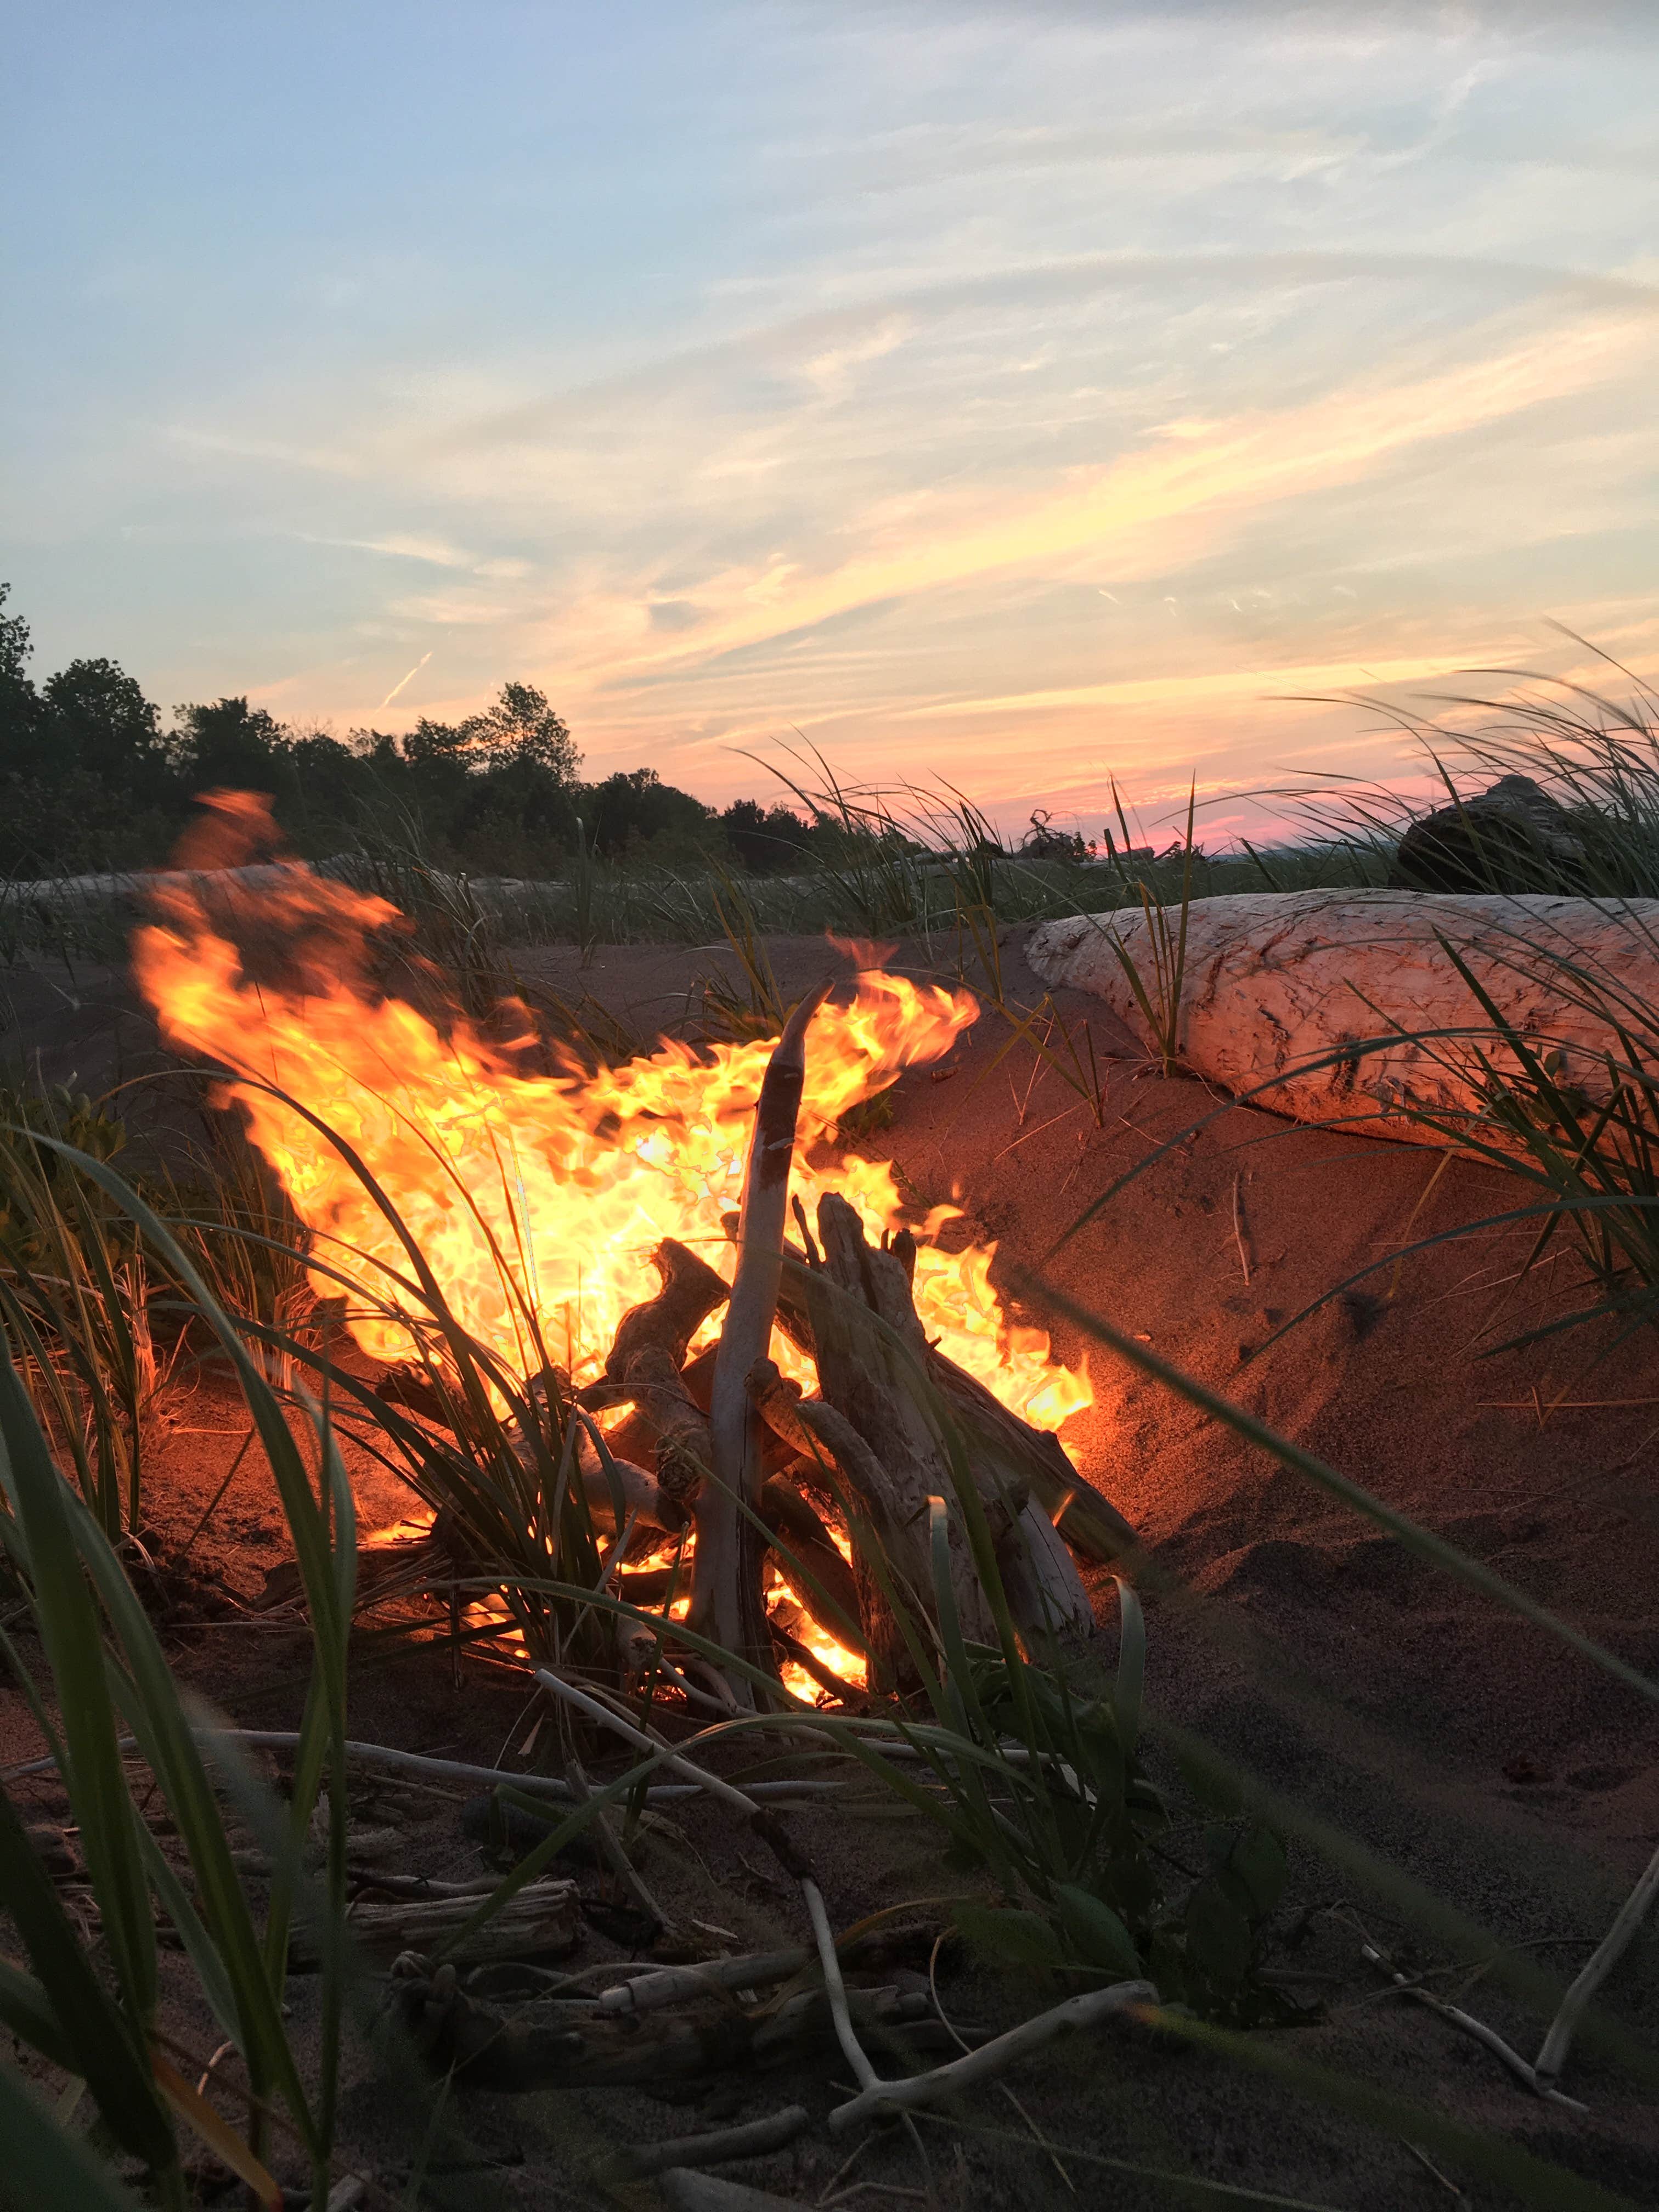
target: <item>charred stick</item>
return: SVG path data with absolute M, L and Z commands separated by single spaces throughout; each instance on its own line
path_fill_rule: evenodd
M 712 1267 L 676 1239 L 665 1239 L 651 1255 L 662 1285 L 655 1297 L 627 1310 L 619 1322 L 605 1369 L 606 1378 L 613 1382 L 626 1381 L 630 1363 L 638 1352 L 648 1347 L 665 1352 L 676 1371 L 684 1368 L 690 1338 L 720 1304 L 731 1296 L 727 1284 Z
M 784 1629 L 775 1618 L 769 1624 L 776 1646 L 843 1706 L 857 1707 L 864 1702 L 863 1693 L 823 1663 L 811 1648 Z
M 629 1430 L 641 1430 L 654 1453 L 658 1481 L 665 1494 L 688 1510 L 711 1468 L 713 1450 L 708 1423 L 682 1373 L 690 1338 L 730 1292 L 715 1271 L 675 1239 L 665 1239 L 651 1256 L 663 1285 L 656 1297 L 628 1310 L 618 1325 L 602 1381 L 579 1393 L 579 1402 L 588 1408 L 631 1402 L 636 1417 Z M 630 1434 L 629 1443 L 639 1449 L 635 1435 Z
M 782 1474 L 769 1477 L 762 1494 L 761 1516 L 767 1528 L 792 1557 L 778 1556 L 778 1568 L 803 1607 L 835 1635 L 844 1636 L 847 1623 L 856 1624 L 860 1618 L 859 1592 L 855 1576 L 814 1507 L 789 1478 Z

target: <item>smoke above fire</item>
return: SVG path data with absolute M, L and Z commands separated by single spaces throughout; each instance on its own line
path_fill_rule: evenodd
M 422 1006 L 385 988 L 376 960 L 407 925 L 393 906 L 289 860 L 227 893 L 173 880 L 155 891 L 155 920 L 134 933 L 133 970 L 172 1050 L 229 1071 L 215 1102 L 234 1109 L 313 1239 L 313 1255 L 353 1285 L 346 1323 L 365 1352 L 387 1361 L 410 1357 L 419 1315 L 397 1294 L 410 1257 L 385 1210 L 329 1133 L 356 1155 L 414 1238 L 457 1318 L 475 1338 L 520 1374 L 552 1358 L 579 1383 L 600 1370 L 621 1315 L 657 1288 L 648 1256 L 664 1237 L 679 1238 L 729 1278 L 734 1263 L 726 1219 L 738 1205 L 750 1128 L 771 1040 L 693 1047 L 665 1039 L 650 1054 L 594 1071 L 532 1066 L 531 1019 L 507 1042 L 448 1007 Z M 813 1018 L 793 1185 L 810 1216 L 827 1190 L 851 1201 L 872 1234 L 910 1224 L 921 1240 L 914 1284 L 918 1316 L 944 1352 L 1033 1424 L 1051 1429 L 1091 1401 L 1087 1380 L 1051 1363 L 1046 1335 L 1007 1320 L 988 1279 L 994 1245 L 949 1250 L 937 1239 L 957 1210 L 941 1206 L 920 1221 L 904 1206 L 891 1167 L 835 1145 L 836 1123 L 908 1067 L 939 1060 L 979 1013 L 974 997 L 870 969 Z M 215 794 L 185 865 L 222 867 L 270 853 L 276 836 L 263 801 L 245 793 Z M 780 1339 L 775 1356 L 799 1373 L 800 1358 Z M 338 1297 L 340 1282 L 319 1272 L 319 1294 Z

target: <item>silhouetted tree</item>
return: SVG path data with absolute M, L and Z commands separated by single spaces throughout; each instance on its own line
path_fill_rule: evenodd
M 811 848 L 812 828 L 786 805 L 776 805 L 767 810 L 752 799 L 733 801 L 719 817 L 720 824 L 736 861 L 751 873 L 774 872 L 798 865 Z
M 669 836 L 690 842 L 706 841 L 714 819 L 712 811 L 690 794 L 663 782 L 655 769 L 642 768 L 631 771 L 617 771 L 585 793 L 584 820 L 590 840 L 600 854 L 611 859 L 621 858 L 631 847 Z

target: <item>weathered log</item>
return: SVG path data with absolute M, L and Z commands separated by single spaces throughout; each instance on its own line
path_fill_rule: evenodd
M 1231 895 L 1194 902 L 1188 912 L 1185 973 L 1176 1034 L 1176 1055 L 1194 1073 L 1256 1104 L 1304 1121 L 1340 1124 L 1348 1132 L 1443 1147 L 1462 1130 L 1507 1151 L 1520 1144 L 1488 1115 L 1479 1048 L 1506 1079 L 1521 1072 L 1448 948 L 1453 948 L 1510 1028 L 1542 1052 L 1561 1051 L 1560 1080 L 1599 1102 L 1610 1094 L 1607 1060 L 1627 1061 L 1614 1024 L 1631 1018 L 1639 1034 L 1650 1034 L 1650 1008 L 1659 1002 L 1659 900 L 1608 902 L 1545 896 L 1448 896 L 1389 889 Z M 1146 978 L 1152 968 L 1146 915 L 1128 910 L 1047 922 L 1032 933 L 1026 956 L 1045 981 L 1100 998 L 1151 1050 L 1153 1046 L 1119 951 Z
M 523 2094 L 552 2087 L 643 2084 L 729 2069 L 746 2073 L 795 2060 L 834 2035 L 830 2003 L 823 1989 L 805 1990 L 775 2006 L 750 2013 L 726 2000 L 685 2014 L 661 2013 L 646 2021 L 601 2013 L 594 2004 L 544 2000 L 519 2004 L 507 2017 L 460 1991 L 453 1966 L 433 1969 L 419 1954 L 407 1954 L 394 1964 L 391 1995 L 417 2049 L 436 2072 L 453 2073 L 471 2087 Z M 934 2045 L 927 1995 L 890 1986 L 848 1990 L 860 2027 L 876 2037 L 903 2026 L 907 2041 Z
M 467 1940 L 456 1956 L 459 1963 L 565 1955 L 575 1947 L 580 1933 L 579 1895 L 574 1881 L 556 1877 L 529 1883 Z M 387 1958 L 410 1950 L 428 1950 L 460 1929 L 478 1909 L 477 1895 L 463 1894 L 376 1903 L 359 1901 L 352 1907 L 347 1924 L 355 1940 L 368 1952 Z M 297 1964 L 310 1955 L 304 1930 L 296 1929 L 290 1949 Z

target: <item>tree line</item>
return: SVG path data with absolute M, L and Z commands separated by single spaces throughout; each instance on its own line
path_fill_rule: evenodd
M 489 707 L 453 725 L 422 718 L 404 735 L 356 728 L 345 738 L 286 725 L 243 696 L 176 707 L 170 727 L 133 678 L 109 658 L 77 658 L 37 685 L 27 672 L 32 647 L 26 621 L 4 611 L 9 587 L 0 584 L 0 872 L 13 876 L 137 868 L 165 861 L 198 793 L 220 787 L 263 791 L 297 852 L 315 858 L 406 827 L 434 858 L 480 873 L 544 876 L 581 846 L 609 860 L 710 860 L 759 872 L 799 866 L 834 829 L 781 805 L 741 799 L 719 812 L 644 767 L 586 782 L 572 732 L 541 691 L 525 683 L 506 682 Z

